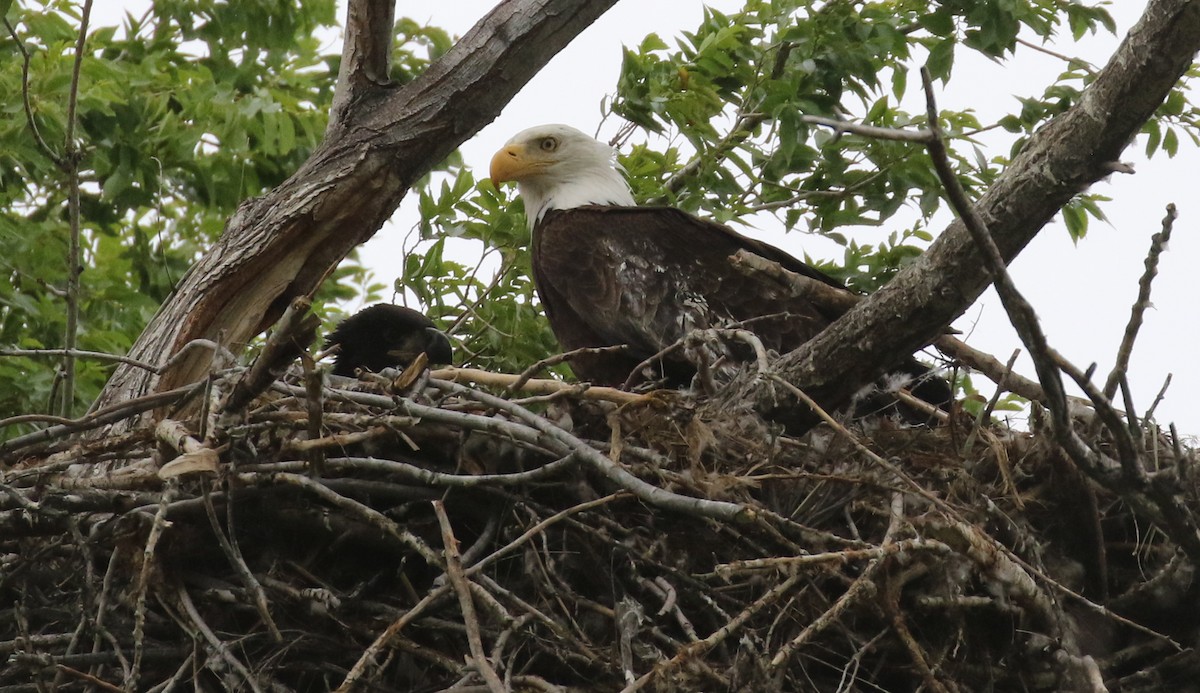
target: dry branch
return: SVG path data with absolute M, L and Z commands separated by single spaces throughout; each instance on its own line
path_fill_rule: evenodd
M 1127 371 L 1135 340 L 1142 323 L 1145 311 L 1151 306 L 1150 293 L 1153 280 L 1157 274 L 1159 257 L 1166 248 L 1170 237 L 1177 214 L 1174 203 L 1167 205 L 1166 213 L 1161 223 L 1161 231 L 1153 235 L 1150 249 L 1144 262 L 1145 270 L 1139 282 L 1139 291 L 1137 299 L 1134 304 L 1115 360 L 1114 367 L 1107 380 L 1103 390 L 1104 396 L 1110 399 L 1115 395 L 1118 382 L 1122 375 Z
M 502 387 L 511 392 L 518 391 L 535 394 L 548 395 L 567 393 L 585 398 L 607 401 L 619 404 L 633 404 L 650 402 L 651 396 L 628 392 L 611 387 L 593 386 L 587 383 L 570 383 L 558 380 L 528 378 L 524 374 L 514 375 L 469 368 L 442 368 L 432 372 L 431 377 L 457 383 L 472 383 L 484 387 Z

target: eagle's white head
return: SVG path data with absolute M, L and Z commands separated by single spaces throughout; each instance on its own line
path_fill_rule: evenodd
M 518 133 L 491 160 L 490 173 L 493 185 L 515 180 L 524 204 L 531 229 L 549 210 L 571 208 L 586 205 L 635 205 L 634 200 L 616 162 L 613 148 L 568 125 L 552 124 L 533 127 Z

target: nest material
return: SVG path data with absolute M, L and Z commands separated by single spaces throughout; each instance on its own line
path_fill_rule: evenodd
M 1193 690 L 1197 679 L 1195 565 L 1138 505 L 1087 480 L 1045 436 L 978 427 L 962 415 L 938 428 L 907 428 L 882 420 L 793 437 L 734 407 L 714 409 L 684 395 L 653 396 L 622 405 L 582 397 L 577 389 L 516 402 L 464 385 L 421 378 L 323 388 L 278 382 L 245 411 L 162 420 L 114 438 L 88 441 L 36 440 L 4 474 L 0 508 L 0 654 L 0 691 L 73 690 L 391 690 L 954 691 Z M 1190 466 L 1167 444 L 1157 451 L 1159 467 L 1177 469 L 1188 492 L 1180 504 L 1197 506 Z M 216 381 L 216 392 L 234 390 L 235 373 Z

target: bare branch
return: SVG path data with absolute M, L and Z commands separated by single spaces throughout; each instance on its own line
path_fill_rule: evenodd
M 84 0 L 80 18 L 80 25 L 74 55 L 65 126 L 64 171 L 68 179 L 68 196 L 69 238 L 67 258 L 66 315 L 63 344 L 66 354 L 63 360 L 63 386 L 60 412 L 64 416 L 70 416 L 74 409 L 76 370 L 76 361 L 70 353 L 77 345 L 80 302 L 80 276 L 82 272 L 79 163 L 81 157 L 75 138 L 79 82 L 93 0 Z
M 64 166 L 63 158 L 52 149 L 42 136 L 36 122 L 31 102 L 29 84 L 29 70 L 32 57 L 27 48 L 8 19 L 4 16 L 3 22 L 21 55 L 23 60 L 22 69 L 22 101 L 27 123 L 38 147 L 55 165 L 61 168 Z
M 479 625 L 469 584 L 464 574 L 457 542 L 443 504 L 439 501 L 432 501 L 441 531 L 446 563 L 446 574 L 457 595 L 467 633 L 469 647 L 476 672 L 484 679 L 491 693 L 505 693 L 506 688 L 491 665 L 483 648 Z
M 1172 203 L 1167 205 L 1160 232 L 1152 236 L 1150 249 L 1144 263 L 1145 270 L 1139 281 L 1139 293 L 1135 302 L 1120 345 L 1112 372 L 1110 373 L 1103 389 L 1104 396 L 1109 399 L 1115 395 L 1119 379 L 1127 371 L 1135 340 L 1142 324 L 1145 312 L 1151 305 L 1150 296 L 1152 282 L 1157 275 L 1159 259 L 1168 244 L 1177 214 L 1175 205 Z
M 519 420 L 542 434 L 559 454 L 572 453 L 611 481 L 649 504 L 681 513 L 725 521 L 744 521 L 754 517 L 755 511 L 749 507 L 734 503 L 680 495 L 654 486 L 640 479 L 567 431 L 513 403 L 483 392 L 445 381 L 430 380 L 433 387 L 474 399 L 488 406 L 511 413 Z M 405 403 L 405 407 L 412 407 L 413 403 Z
M 643 403 L 649 400 L 651 396 L 628 392 L 614 388 L 572 383 L 549 379 L 529 379 L 524 374 L 513 375 L 467 368 L 449 367 L 433 371 L 431 375 L 435 378 L 458 383 L 469 382 L 488 387 L 503 387 L 510 391 L 516 390 L 538 394 L 571 393 L 585 399 L 608 401 L 620 404 Z
M 874 139 L 919 143 L 928 143 L 934 135 L 930 131 L 922 130 L 909 130 L 863 125 L 841 120 L 817 116 L 810 116 L 806 115 L 800 117 L 801 122 L 828 127 L 834 130 L 838 137 L 846 132 Z
M 182 401 L 204 390 L 204 382 L 190 385 L 133 399 L 104 408 L 68 423 L 61 424 L 21 436 L 14 437 L 0 444 L 0 456 L 10 456 L 33 447 L 41 443 L 57 440 L 71 433 L 94 429 L 129 418 L 165 405 Z

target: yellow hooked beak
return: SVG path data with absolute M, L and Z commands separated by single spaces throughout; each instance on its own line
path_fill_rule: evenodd
M 494 186 L 504 182 L 519 181 L 531 174 L 536 172 L 547 165 L 545 161 L 529 156 L 529 150 L 524 144 L 509 144 L 497 152 L 493 157 L 490 163 L 490 176 Z

